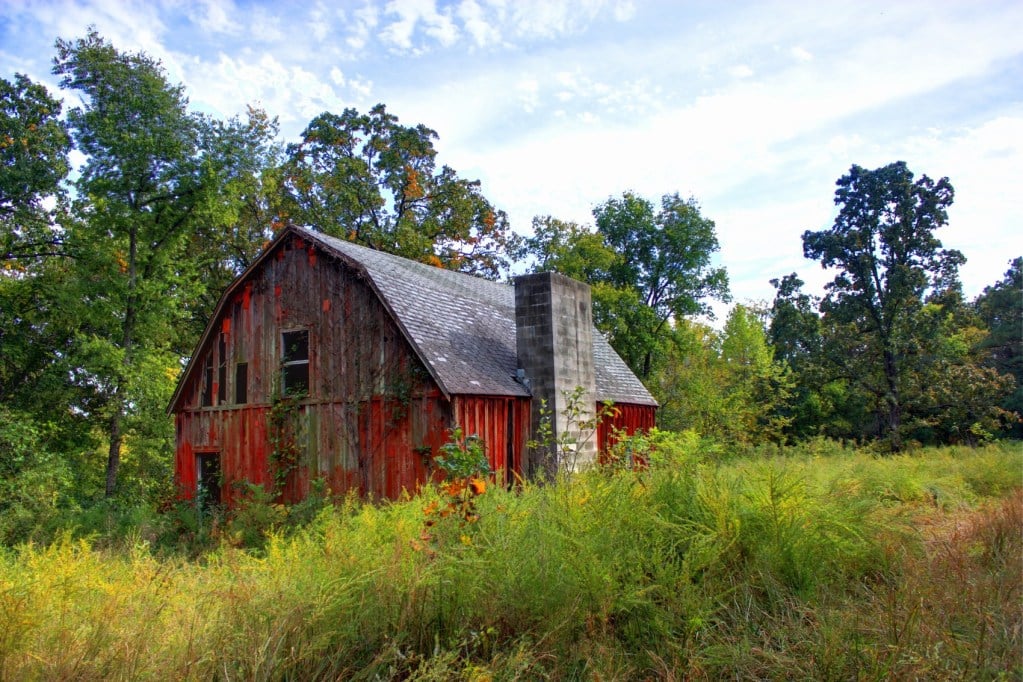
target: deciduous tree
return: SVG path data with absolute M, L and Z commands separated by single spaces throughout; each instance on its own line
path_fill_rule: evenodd
M 622 330 L 611 336 L 615 347 L 641 377 L 648 377 L 652 369 L 657 336 L 669 319 L 711 313 L 709 299 L 729 300 L 727 273 L 724 268 L 712 265 L 712 257 L 719 249 L 714 222 L 702 216 L 695 198 L 684 200 L 677 193 L 662 196 L 660 210 L 655 211 L 653 203 L 626 191 L 620 198 L 611 198 L 594 208 L 595 223 L 606 244 L 619 256 L 608 270 L 606 282 L 615 289 L 635 292 L 645 314 L 633 315 L 628 332 Z
M 307 224 L 326 233 L 377 249 L 435 265 L 494 278 L 507 266 L 507 252 L 512 236 L 505 213 L 494 208 L 481 192 L 480 182 L 462 179 L 449 166 L 436 167 L 435 132 L 423 125 L 405 126 L 380 103 L 366 114 L 348 108 L 340 114 L 324 113 L 316 117 L 303 132 L 301 143 L 288 145 L 284 179 L 293 205 L 289 219 Z
M 54 69 L 63 87 L 78 91 L 84 103 L 67 113 L 76 146 L 87 158 L 76 183 L 75 222 L 69 230 L 67 243 L 75 258 L 65 301 L 77 314 L 81 326 L 67 360 L 73 385 L 90 397 L 75 408 L 105 423 L 108 447 L 104 492 L 109 497 L 115 494 L 125 435 L 149 430 L 146 415 L 160 414 L 154 407 L 166 405 L 179 361 L 173 349 L 185 346 L 187 302 L 195 299 L 202 287 L 196 268 L 185 256 L 195 220 L 216 190 L 219 179 L 201 145 L 206 119 L 189 113 L 182 86 L 170 85 L 160 64 L 145 54 L 121 53 L 91 29 L 84 39 L 57 41 Z M 170 438 L 165 419 L 160 423 L 164 444 Z
M 946 177 L 935 182 L 925 175 L 916 180 L 904 162 L 897 162 L 871 171 L 855 165 L 838 180 L 834 203 L 841 208 L 831 228 L 803 234 L 804 255 L 838 271 L 827 287 L 820 311 L 840 323 L 851 325 L 860 343 L 850 349 L 849 363 L 866 361 L 851 377 L 869 393 L 880 397 L 876 405 L 882 430 L 894 449 L 901 449 L 905 363 L 917 344 L 913 320 L 923 306 L 925 294 L 953 276 L 965 259 L 959 251 L 943 249 L 934 232 L 947 223 L 947 208 L 953 201 L 953 188 Z
M 1001 280 L 988 287 L 977 297 L 974 307 L 988 329 L 988 334 L 979 342 L 979 350 L 986 355 L 985 362 L 1002 374 L 1012 375 L 1016 383 L 1010 394 L 1003 398 L 1001 405 L 1014 414 L 1013 423 L 1013 432 L 1016 436 L 1023 434 L 1023 330 L 1023 261 L 1023 257 L 1016 257 L 1010 262 L 1010 266 Z

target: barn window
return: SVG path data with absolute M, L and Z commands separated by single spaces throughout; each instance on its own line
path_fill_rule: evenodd
M 196 453 L 196 502 L 201 512 L 207 512 L 221 503 L 221 496 L 222 480 L 219 453 L 213 452 Z
M 235 382 L 235 404 L 245 404 L 247 401 L 247 363 L 243 362 L 236 363 Z
M 282 395 L 308 393 L 309 383 L 309 335 L 308 330 L 283 331 L 282 338 Z
M 227 403 L 227 371 L 226 348 L 226 335 L 222 332 L 219 337 L 218 352 L 218 395 L 217 402 L 221 405 Z

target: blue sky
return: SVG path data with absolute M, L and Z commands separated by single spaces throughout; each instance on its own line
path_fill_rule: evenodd
M 484 193 L 511 217 L 513 229 L 526 233 L 535 214 L 589 223 L 593 205 L 629 189 L 657 202 L 665 192 L 697 197 L 705 216 L 714 219 L 736 301 L 771 300 L 769 280 L 797 270 L 814 291 L 830 276 L 802 257 L 800 234 L 832 224 L 834 182 L 854 164 L 872 168 L 903 159 L 915 173 L 949 177 L 957 192 L 949 223 L 937 236 L 969 258 L 961 273 L 969 297 L 1002 277 L 1012 257 L 1023 254 L 1020 219 L 1023 209 L 1023 2 L 706 2 L 454 0 L 361 0 L 350 2 L 251 2 L 0 0 L 0 75 L 24 73 L 57 89 L 49 71 L 55 38 L 80 38 L 91 23 L 121 50 L 140 50 L 161 59 L 172 81 L 184 83 L 194 108 L 224 117 L 240 114 L 250 102 L 279 117 L 285 141 L 294 141 L 311 118 L 322 112 L 384 104 L 405 124 L 423 123 L 437 131 L 440 160 L 468 178 L 481 179 Z

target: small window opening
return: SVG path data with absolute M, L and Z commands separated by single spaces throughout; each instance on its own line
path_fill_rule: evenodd
M 243 404 L 247 403 L 247 363 L 243 362 L 236 363 L 235 382 L 235 404 Z
M 308 330 L 298 330 L 282 333 L 282 395 L 290 395 L 308 393 L 309 385 L 309 355 Z
M 196 503 L 200 512 L 208 512 L 213 508 L 221 503 L 222 478 L 219 453 L 210 452 L 196 454 Z
M 219 337 L 218 352 L 218 396 L 217 401 L 220 405 L 227 403 L 227 371 L 226 348 L 226 335 L 222 332 Z
M 201 395 L 201 407 L 207 407 L 212 406 L 213 394 L 213 368 L 209 360 L 207 360 L 203 374 L 203 383 Z

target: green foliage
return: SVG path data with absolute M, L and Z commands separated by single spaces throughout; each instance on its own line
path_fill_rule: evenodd
M 903 382 L 917 337 L 915 321 L 921 309 L 925 293 L 957 285 L 957 267 L 966 260 L 958 251 L 944 250 L 933 232 L 947 223 L 947 208 L 953 201 L 953 189 L 947 178 L 935 182 L 925 175 L 916 180 L 903 161 L 871 171 L 855 165 L 836 183 L 835 204 L 841 207 L 832 228 L 816 232 L 806 231 L 803 236 L 804 257 L 820 261 L 823 267 L 839 269 L 834 279 L 826 287 L 827 294 L 821 303 L 822 313 L 833 318 L 842 331 L 844 352 L 831 355 L 846 370 L 844 374 L 874 396 L 882 433 L 896 450 L 902 447 L 902 423 L 905 399 Z
M 340 114 L 322 113 L 313 120 L 302 134 L 302 142 L 288 146 L 284 177 L 291 204 L 289 218 L 337 237 L 415 260 L 495 279 L 507 265 L 505 253 L 512 237 L 505 213 L 494 209 L 480 191 L 480 182 L 461 179 L 450 167 L 436 168 L 435 132 L 423 125 L 404 126 L 379 103 L 367 115 L 348 108 Z
M 1016 438 L 1023 434 L 1023 332 L 1023 257 L 1016 257 L 1010 263 L 1010 267 L 1002 280 L 985 288 L 974 304 L 977 313 L 988 329 L 988 334 L 978 344 L 978 349 L 985 357 L 985 364 L 995 369 L 999 374 L 1012 376 L 1015 380 L 1015 388 L 1002 400 L 1001 407 L 1014 414 L 1011 432 Z
M 434 458 L 434 462 L 444 473 L 446 478 L 450 480 L 457 480 L 489 476 L 492 472 L 487 458 L 482 440 L 475 434 L 465 435 L 459 426 L 450 431 L 449 440 L 440 447 L 441 454 Z
M 662 357 L 651 382 L 651 389 L 661 404 L 658 420 L 662 428 L 679 431 L 689 429 L 728 443 L 749 445 L 770 441 L 784 441 L 790 420 L 789 403 L 794 381 L 790 372 L 784 364 L 775 361 L 762 323 L 749 308 L 738 304 L 731 310 L 723 332 L 719 333 L 704 325 L 686 321 L 674 325 L 663 343 Z
M 703 217 L 694 198 L 683 200 L 676 194 L 664 195 L 657 212 L 651 202 L 626 191 L 621 198 L 611 198 L 593 209 L 596 232 L 548 216 L 533 218 L 534 235 L 524 240 L 518 252 L 518 258 L 534 257 L 536 271 L 551 270 L 587 282 L 593 286 L 594 321 L 598 328 L 607 334 L 613 347 L 640 377 L 647 378 L 651 374 L 664 329 L 669 320 L 697 314 L 710 314 L 709 299 L 729 300 L 727 275 L 724 269 L 711 266 L 711 259 L 719 248 L 713 221 Z
M 245 118 L 224 121 L 202 119 L 200 147 L 204 150 L 204 172 L 213 179 L 217 191 L 206 194 L 202 204 L 197 207 L 197 219 L 191 231 L 188 253 L 189 267 L 194 268 L 196 278 L 204 283 L 193 301 L 186 301 L 191 330 L 189 343 L 201 334 L 220 296 L 234 278 L 253 262 L 267 242 L 273 237 L 274 229 L 281 226 L 285 200 L 282 177 L 283 149 L 277 138 L 279 130 L 277 119 L 269 116 L 265 111 L 249 106 Z M 191 352 L 190 345 L 179 349 L 180 354 L 185 355 Z
M 12 545 L 47 533 L 57 524 L 69 507 L 74 481 L 71 470 L 60 457 L 47 450 L 46 426 L 35 423 L 30 415 L 14 411 L 0 405 L 0 545 Z
M 0 609 L 6 625 L 0 638 L 0 676 L 6 679 L 83 677 L 361 679 L 490 677 L 496 679 L 658 678 L 673 670 L 696 670 L 710 678 L 963 678 L 978 670 L 1010 669 L 1021 664 L 1015 621 L 1023 500 L 993 508 L 952 534 L 965 509 L 985 508 L 983 487 L 1000 480 L 999 495 L 1023 483 L 1018 449 L 945 450 L 881 459 L 821 441 L 771 457 L 729 458 L 696 435 L 653 432 L 646 439 L 649 467 L 610 474 L 594 470 L 543 486 L 491 490 L 475 499 L 480 512 L 470 543 L 459 542 L 457 525 L 429 553 L 420 549 L 425 505 L 442 502 L 441 491 L 430 486 L 420 498 L 377 506 L 348 499 L 287 534 L 280 519 L 246 519 L 261 527 L 256 552 L 234 549 L 237 537 L 225 531 L 222 544 L 195 561 L 154 553 L 142 532 L 106 549 L 67 536 L 48 546 L 26 545 L 0 553 Z M 914 531 L 921 513 L 928 533 L 940 533 L 931 544 Z M 968 589 L 970 602 L 949 596 Z M 910 612 L 922 600 L 935 608 Z
M 63 199 L 62 183 L 70 170 L 67 157 L 71 144 L 65 125 L 60 119 L 61 103 L 49 95 L 46 88 L 17 73 L 13 83 L 0 77 L 0 261 L 4 270 L 22 270 L 48 256 L 62 253 L 60 232 L 54 228 L 54 216 L 62 205 L 59 201 L 56 210 L 45 206 L 46 199 Z

